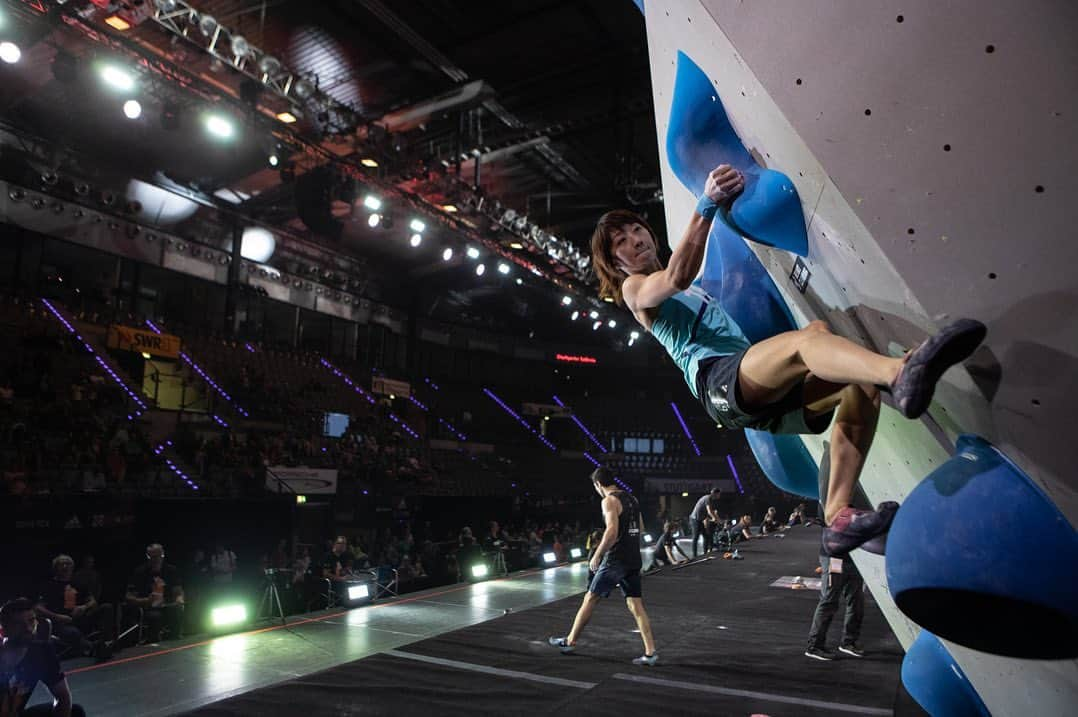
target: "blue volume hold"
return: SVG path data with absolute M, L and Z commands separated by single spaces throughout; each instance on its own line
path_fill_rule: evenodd
M 955 455 L 925 478 L 907 497 L 891 528 L 887 542 L 886 569 L 888 587 L 899 609 L 915 622 L 943 638 L 975 650 L 1012 657 L 1032 659 L 1074 659 L 1078 651 L 1078 534 L 1043 490 L 1001 452 L 978 436 L 962 435 L 957 442 Z
M 990 712 L 950 653 L 938 638 L 927 630 L 922 630 L 904 657 L 901 670 L 901 680 L 907 691 L 932 717 L 990 717 Z
M 722 163 L 739 169 L 745 176 L 745 190 L 734 202 L 730 212 L 722 214 L 722 219 L 745 238 L 807 257 L 808 243 L 802 207 L 795 187 L 788 177 L 780 172 L 760 167 L 741 141 L 728 119 L 722 102 L 705 73 L 687 55 L 679 51 L 671 113 L 667 136 L 667 154 L 671 169 L 683 184 L 697 196 L 702 193 L 707 174 Z

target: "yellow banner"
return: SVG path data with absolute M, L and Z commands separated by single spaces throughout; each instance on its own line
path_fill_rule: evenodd
M 108 330 L 107 339 L 107 344 L 110 349 L 117 349 L 149 354 L 167 358 L 178 358 L 181 342 L 179 337 L 167 334 L 157 334 L 152 332 L 121 325 L 111 325 Z

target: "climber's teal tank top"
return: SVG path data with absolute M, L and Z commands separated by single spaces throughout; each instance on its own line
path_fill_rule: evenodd
M 665 349 L 682 371 L 693 395 L 697 397 L 696 378 L 701 360 L 711 357 L 727 356 L 746 349 L 751 345 L 736 322 L 719 304 L 717 300 L 704 291 L 698 279 L 688 289 L 669 298 L 660 305 L 658 314 L 653 321 L 650 331 Z

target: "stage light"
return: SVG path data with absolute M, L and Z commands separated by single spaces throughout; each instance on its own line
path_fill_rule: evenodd
M 413 248 L 421 246 L 423 235 L 417 232 L 412 234 L 409 241 L 410 244 Z
M 104 20 L 104 23 L 115 29 L 122 32 L 131 28 L 131 24 L 120 16 L 116 15 L 111 15 Z
M 123 108 L 124 115 L 129 119 L 138 119 L 141 115 L 142 109 L 140 103 L 136 100 L 132 100 L 125 101 Z
M 370 168 L 376 168 L 380 165 L 375 159 L 371 158 L 364 158 L 360 160 L 362 166 Z
M 276 115 L 276 118 L 283 123 L 287 124 L 291 124 L 297 122 L 297 117 L 293 113 L 286 111 L 282 111 Z
M 453 249 L 448 247 L 443 250 L 442 255 L 442 259 L 447 262 L 451 260 L 453 256 Z
M 204 36 L 208 37 L 213 34 L 217 27 L 217 22 L 211 15 L 202 15 L 198 22 L 198 27 L 200 31 Z
M 234 133 L 234 126 L 227 118 L 214 114 L 210 114 L 205 117 L 204 123 L 207 131 L 216 137 L 223 139 L 227 139 L 232 137 Z
M 643 537 L 645 544 L 651 544 L 654 540 L 653 536 L 649 533 L 645 533 Z
M 561 301 L 562 305 L 567 306 L 571 305 L 573 302 L 573 298 L 567 295 L 563 296 Z
M 523 279 L 518 277 L 515 280 L 516 284 L 519 286 L 523 284 Z
M 355 601 L 365 599 L 369 597 L 369 586 L 365 584 L 358 585 L 349 585 L 347 590 L 348 601 Z
M 418 219 L 412 219 L 409 226 L 412 232 L 421 233 L 425 230 L 426 226 L 424 222 Z
M 467 247 L 466 254 L 468 258 L 473 260 L 478 258 L 481 255 L 478 249 L 474 247 Z
M 8 64 L 15 64 L 21 59 L 21 49 L 14 43 L 6 41 L 4 42 L 0 42 L 0 60 Z
M 597 311 L 593 310 L 589 312 L 589 317 L 594 320 L 599 318 L 599 315 Z
M 579 317 L 580 316 L 580 312 L 578 311 L 574 311 L 571 315 L 571 319 L 572 321 L 576 321 Z
M 689 493 L 687 492 L 683 492 L 680 496 L 684 498 L 689 497 Z
M 617 322 L 612 319 L 608 321 L 608 327 L 612 329 L 616 328 Z
M 571 547 L 569 553 L 571 560 L 580 560 L 583 556 L 583 550 L 578 547 Z
M 557 563 L 557 557 L 554 552 L 545 552 L 542 556 L 543 563 L 548 566 Z
M 507 263 L 503 262 L 499 262 L 497 269 L 500 274 L 504 275 L 508 275 L 510 272 L 510 267 Z
M 377 211 L 381 209 L 382 205 L 382 200 L 374 195 L 366 195 L 363 201 L 365 207 L 373 211 Z
M 276 242 L 274 234 L 265 228 L 254 226 L 244 228 L 242 237 L 241 250 L 241 255 L 244 259 L 258 263 L 265 263 L 270 259 L 275 250 Z
M 145 360 L 149 360 L 151 359 L 151 355 L 149 353 L 143 352 L 142 351 L 141 355 Z
M 177 8 L 177 0 L 155 0 L 154 3 L 158 10 L 163 13 L 171 13 Z
M 454 213 L 458 212 L 458 208 L 452 204 L 446 204 L 442 206 L 443 210 L 448 213 Z
M 482 276 L 485 272 L 485 265 L 481 263 L 482 264 L 478 264 L 475 271 L 477 276 Z
M 372 228 L 376 227 L 380 224 L 381 220 L 381 215 L 377 213 L 372 213 L 368 218 L 368 226 Z
M 296 504 L 299 505 L 306 504 L 308 498 L 304 495 L 296 495 Z
M 630 332 L 630 339 L 635 341 L 635 340 L 639 339 L 640 335 L 638 331 L 634 330 Z
M 191 200 L 155 186 L 133 178 L 127 185 L 125 194 L 127 201 L 141 204 L 141 210 L 138 215 L 139 220 L 158 225 L 173 224 L 187 219 L 197 211 L 199 205 Z M 76 185 L 76 195 L 85 196 L 89 193 L 89 185 Z
M 307 99 L 313 93 L 313 88 L 307 80 L 303 79 L 300 79 L 292 85 L 292 91 L 295 95 L 295 96 L 301 100 Z
M 214 628 L 221 628 L 239 625 L 247 621 L 247 611 L 245 606 L 240 604 L 217 607 L 211 610 L 211 623 Z
M 471 567 L 471 574 L 473 578 L 483 578 L 487 577 L 489 573 L 489 567 L 485 564 L 476 564 Z
M 281 62 L 272 56 L 264 55 L 260 60 L 258 64 L 259 69 L 262 74 L 268 77 L 274 76 L 281 70 Z
M 279 158 L 276 154 L 272 154 L 268 157 L 268 161 L 270 166 L 274 167 L 278 166 L 279 162 Z
M 601 321 L 595 321 L 592 326 L 593 330 L 594 331 L 598 330 L 601 327 L 602 323 Z
M 509 245 L 510 248 L 514 250 L 521 250 L 524 248 L 522 243 L 516 242 L 511 242 Z
M 230 45 L 234 56 L 237 60 L 247 56 L 250 52 L 250 46 L 248 41 L 241 35 L 236 35 L 231 38 Z
M 131 74 L 120 68 L 113 65 L 103 65 L 100 70 L 99 73 L 104 82 L 114 88 L 124 92 L 128 92 L 133 90 L 135 86 L 135 82 L 134 78 Z

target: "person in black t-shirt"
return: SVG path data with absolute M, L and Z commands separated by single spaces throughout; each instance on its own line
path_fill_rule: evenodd
M 703 496 L 698 500 L 690 514 L 690 521 L 692 528 L 693 550 L 693 558 L 697 557 L 698 540 L 702 535 L 704 546 L 704 554 L 712 551 L 714 529 L 720 520 L 717 513 L 722 491 L 718 488 L 713 488 L 708 494 Z
M 597 468 L 590 476 L 594 488 L 603 499 L 601 504 L 606 527 L 603 537 L 590 561 L 589 568 L 595 573 L 575 618 L 571 631 L 564 637 L 549 637 L 549 644 L 560 649 L 562 653 L 572 652 L 599 599 L 607 596 L 616 585 L 626 598 L 627 607 L 635 619 L 644 644 L 645 654 L 633 660 L 636 665 L 655 665 L 658 658 L 649 618 L 642 602 L 640 538 L 643 527 L 637 500 L 620 488 L 612 472 L 605 468 Z
M 70 556 L 62 554 L 55 557 L 52 562 L 52 578 L 42 585 L 36 606 L 37 613 L 51 621 L 53 634 L 67 647 L 84 655 L 91 654 L 94 646 L 86 639 L 86 635 L 97 632 L 102 640 L 111 638 L 111 604 L 99 605 L 94 596 L 76 587 L 72 578 L 74 562 Z
M 177 568 L 164 562 L 165 553 L 162 544 L 154 543 L 146 547 L 146 562 L 135 569 L 129 579 L 125 599 L 128 606 L 142 609 L 147 641 L 156 643 L 160 640 L 162 627 L 166 627 L 173 638 L 180 637 L 183 616 L 184 594 Z
M 42 717 L 49 715 L 60 717 L 86 717 L 82 706 L 72 704 L 71 692 L 54 651 L 48 643 L 34 639 L 37 623 L 34 603 L 26 598 L 18 598 L 0 606 L 0 629 L 3 633 L 3 639 L 0 643 L 0 717 Z M 28 708 L 26 704 L 39 681 L 44 684 L 53 697 L 53 703 L 36 705 Z
M 652 564 L 653 568 L 658 568 L 667 565 L 674 565 L 679 562 L 674 553 L 675 551 L 681 554 L 683 560 L 690 560 L 689 556 L 681 549 L 674 535 L 674 523 L 668 521 L 664 525 L 664 531 L 656 543 L 654 551 Z

